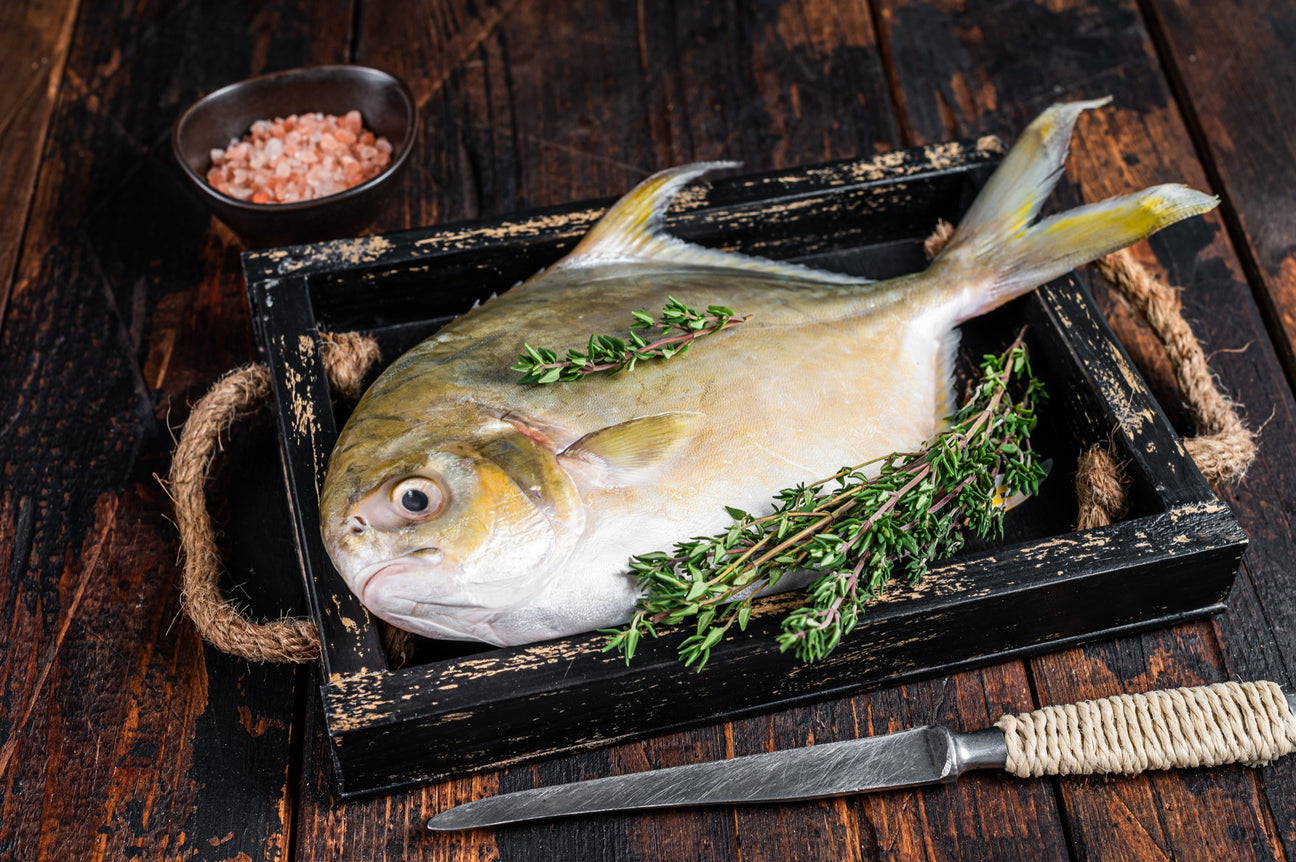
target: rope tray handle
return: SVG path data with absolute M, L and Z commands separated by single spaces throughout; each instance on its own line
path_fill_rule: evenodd
M 183 555 L 182 576 L 182 607 L 205 640 L 222 651 L 253 661 L 308 662 L 320 656 L 320 635 L 313 619 L 294 618 L 265 622 L 252 622 L 219 588 L 220 557 L 204 490 L 220 435 L 237 420 L 261 408 L 270 396 L 270 375 L 265 365 L 253 364 L 234 369 L 219 379 L 195 406 L 185 424 L 174 454 L 168 484 L 174 504 Z M 363 376 L 379 359 L 377 344 L 373 339 L 348 332 L 340 335 L 322 334 L 322 359 L 331 386 L 346 397 L 359 398 Z

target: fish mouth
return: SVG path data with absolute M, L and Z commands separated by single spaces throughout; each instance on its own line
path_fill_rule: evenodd
M 382 583 L 403 575 L 415 573 L 429 574 L 435 571 L 444 560 L 444 553 L 438 548 L 421 548 L 396 559 L 383 561 L 365 568 L 359 574 L 358 594 L 363 604 L 370 607 L 377 607 L 378 591 Z
M 390 614 L 382 618 L 392 625 L 421 636 L 437 639 L 488 644 L 497 647 L 509 646 L 512 642 L 495 631 L 493 614 L 486 615 L 479 619 L 470 619 L 456 613 L 449 613 L 441 606 L 419 603 L 410 614 Z

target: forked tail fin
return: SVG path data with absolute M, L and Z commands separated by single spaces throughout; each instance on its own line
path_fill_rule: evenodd
M 945 292 L 944 301 L 953 300 L 956 323 L 980 315 L 1083 264 L 1134 243 L 1179 220 L 1211 210 L 1219 203 L 1216 198 L 1177 184 L 1158 185 L 1139 192 L 1083 206 L 1031 223 L 1061 174 L 1073 128 L 1080 111 L 1108 104 L 1107 99 L 1052 105 L 1029 125 L 976 199 L 947 245 L 932 263 L 954 276 L 940 282 L 968 287 L 957 299 Z

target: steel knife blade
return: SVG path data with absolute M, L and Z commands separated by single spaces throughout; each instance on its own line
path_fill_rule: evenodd
M 924 726 L 889 734 L 780 751 L 524 790 L 476 800 L 440 812 L 428 821 L 428 829 L 440 831 L 470 829 L 565 816 L 629 810 L 740 803 L 796 801 L 951 782 L 969 770 L 1006 766 L 1009 752 L 1004 733 L 996 727 L 962 734 L 937 726 Z M 1292 713 L 1296 715 L 1296 694 L 1284 695 Z
M 622 810 L 753 802 L 776 802 L 820 798 L 951 781 L 973 766 L 1002 766 L 1008 752 L 998 729 L 958 735 L 942 727 L 925 726 L 892 734 L 604 778 L 521 791 L 476 800 L 439 813 L 427 825 L 433 830 L 454 830 L 576 814 L 591 814 Z

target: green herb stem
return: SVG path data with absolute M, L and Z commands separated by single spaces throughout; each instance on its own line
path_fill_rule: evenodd
M 1044 396 L 1042 384 L 1032 376 L 1021 334 L 1002 355 L 984 357 L 979 381 L 971 388 L 965 405 L 950 418 L 949 427 L 917 453 L 895 454 L 840 471 L 824 480 L 778 492 L 771 514 L 756 516 L 732 508 L 733 524 L 722 533 L 677 544 L 672 553 L 658 552 L 635 557 L 630 564 L 644 593 L 628 626 L 609 632 L 608 649 L 620 650 L 629 662 L 642 636 L 657 637 L 657 626 L 694 620 L 696 630 L 679 644 L 679 656 L 688 665 L 704 666 L 713 648 L 736 626 L 745 630 L 757 595 L 793 571 L 816 571 L 804 604 L 785 616 L 777 643 L 806 662 L 824 658 L 854 628 L 866 602 L 880 594 L 900 567 L 911 583 L 922 577 L 931 561 L 954 554 L 963 545 L 963 530 L 981 537 L 1002 531 L 1003 500 L 1015 494 L 1034 494 L 1044 474 L 1028 441 L 1036 421 L 1036 405 Z M 880 463 L 879 473 L 869 478 L 862 471 Z
M 561 382 L 571 382 L 591 374 L 631 371 L 638 362 L 654 359 L 668 359 L 685 352 L 698 338 L 745 323 L 752 315 L 735 316 L 733 310 L 722 306 L 712 305 L 703 313 L 670 296 L 658 319 L 642 311 L 634 311 L 628 339 L 610 335 L 591 335 L 585 352 L 569 348 L 561 359 L 555 350 L 525 345 L 511 369 L 522 375 L 520 382 L 546 385 Z M 656 329 L 657 337 L 651 341 L 639 332 Z

